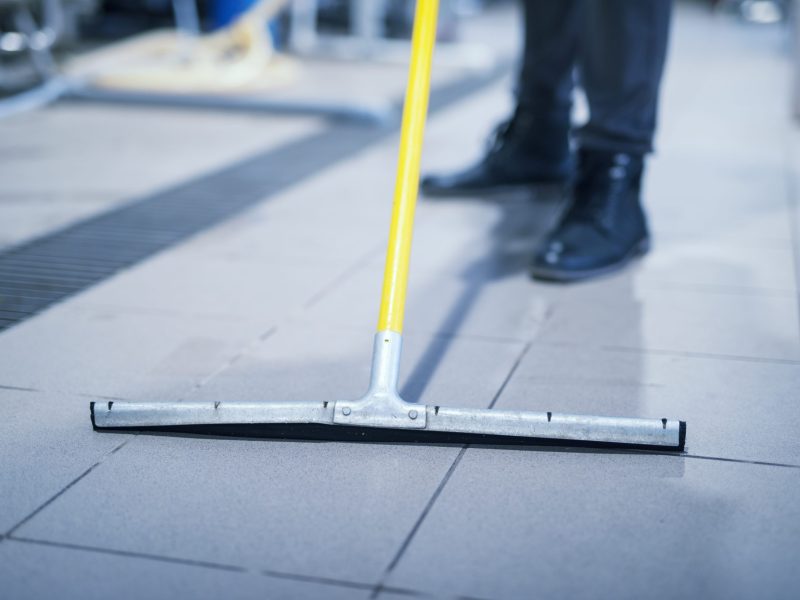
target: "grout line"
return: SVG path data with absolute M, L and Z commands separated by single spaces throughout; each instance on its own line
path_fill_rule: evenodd
M 794 361 L 786 359 L 769 359 L 730 355 L 721 355 L 710 353 L 689 352 L 627 347 L 623 346 L 604 345 L 600 348 L 608 351 L 617 352 L 651 354 L 656 354 L 697 358 L 751 362 L 760 363 L 798 365 L 800 361 Z M 631 450 L 632 453 L 669 456 L 702 460 L 716 461 L 761 466 L 771 466 L 785 468 L 800 468 L 800 465 L 785 463 L 772 462 L 689 454 L 677 455 L 673 453 L 643 450 Z M 567 348 L 574 347 L 579 344 L 565 342 L 553 343 L 537 342 L 537 345 L 546 346 L 558 346 Z
M 800 465 L 787 463 L 782 463 L 763 461 L 718 457 L 711 456 L 687 454 L 683 457 L 700 460 L 725 462 L 762 466 L 766 466 L 796 469 L 800 469 Z
M 610 448 L 578 447 L 572 446 L 567 443 L 563 445 L 539 445 L 523 446 L 509 445 L 505 446 L 488 444 L 474 443 L 471 447 L 484 450 L 491 450 L 500 449 L 508 451 L 524 451 L 550 453 L 603 455 L 627 456 L 638 455 L 657 456 L 675 459 L 690 459 L 725 462 L 748 465 L 800 469 L 800 464 L 785 463 L 721 457 L 677 452 L 668 450 L 627 448 L 623 446 Z
M 84 478 L 103 462 L 108 457 L 115 453 L 135 437 L 133 435 L 111 450 L 98 461 L 69 483 L 58 492 L 38 507 L 31 513 L 15 525 L 9 530 L 5 534 L 8 538 L 13 539 L 13 534 L 24 525 L 55 501 Z
M 143 316 L 150 315 L 160 317 L 176 317 L 219 322 L 224 323 L 237 323 L 253 321 L 254 317 L 249 316 L 241 317 L 231 314 L 186 311 L 172 308 L 156 308 L 104 302 L 100 303 L 85 299 L 81 299 L 80 303 L 68 305 L 64 308 L 71 311 L 87 313 L 95 313 L 101 311 L 111 311 Z
M 400 588 L 396 588 L 391 586 L 386 586 L 382 588 L 381 593 L 386 592 L 391 593 L 395 595 L 399 595 L 417 598 L 435 598 L 437 597 L 429 593 L 407 589 Z
M 86 476 L 101 463 L 98 461 L 69 483 L 63 488 L 15 525 L 11 529 L 7 531 L 6 536 L 10 538 L 14 532 L 25 524 L 47 507 Z
M 406 538 L 389 564 L 381 580 L 372 591 L 371 598 L 377 598 L 384 589 L 384 582 L 397 565 L 411 543 L 458 466 L 470 445 L 463 446 L 434 492 L 432 496 Z M 631 451 L 635 453 L 670 456 L 677 458 L 692 458 L 698 460 L 705 460 L 762 466 L 772 466 L 784 468 L 800 468 L 800 465 L 726 458 L 697 455 L 675 455 L 671 453 L 664 453 L 649 451 Z M 532 339 L 523 348 L 491 402 L 489 408 L 493 408 L 504 390 L 533 344 Z
M 369 265 L 376 252 L 380 251 L 384 245 L 382 241 L 381 243 L 375 245 L 367 252 L 360 257 L 350 266 L 343 270 L 340 274 L 314 294 L 303 304 L 302 309 L 305 311 L 315 306 L 325 297 L 339 287 L 357 273 Z
M 501 385 L 488 407 L 489 409 L 493 409 L 502 393 L 505 389 L 520 365 L 522 361 L 533 345 L 533 341 L 529 341 L 525 345 L 516 359 Z
M 8 535 L 6 539 L 14 542 L 86 552 L 161 562 L 247 574 L 311 583 L 342 587 L 353 589 L 368 590 L 372 588 L 372 584 L 278 571 L 263 569 L 250 569 L 242 566 L 192 559 L 180 558 L 147 553 L 63 542 L 12 536 Z M 412 589 L 392 586 L 385 588 L 389 592 L 421 597 L 422 593 Z
M 304 582 L 332 585 L 363 590 L 369 590 L 373 588 L 373 584 L 370 584 L 317 576 L 298 574 L 264 569 L 257 572 L 265 576 Z M 420 592 L 407 588 L 394 587 L 387 588 L 390 592 L 414 596 L 419 596 Z
M 590 454 L 637 455 L 659 456 L 677 459 L 690 459 L 725 462 L 749 465 L 800 469 L 800 464 L 785 463 L 744 459 L 731 458 L 694 454 L 686 452 L 682 453 L 667 450 L 647 449 L 635 449 L 622 447 L 616 448 L 579 448 L 568 446 L 543 446 L 535 447 L 536 451 L 548 452 Z M 487 445 L 474 444 L 475 447 L 486 448 L 492 447 Z M 518 449 L 518 446 L 507 446 L 506 449 Z
M 713 353 L 647 348 L 641 348 L 611 345 L 603 345 L 601 348 L 606 351 L 640 354 L 654 354 L 692 358 L 701 358 L 723 360 L 771 364 L 800 365 L 800 360 L 756 357 L 739 355 L 730 355 Z M 574 346 L 578 344 L 570 344 Z
M 470 443 L 462 446 L 459 452 L 440 482 L 407 536 L 385 570 L 379 582 L 372 590 L 371 598 L 377 598 L 386 588 L 384 583 L 399 562 L 436 502 L 469 448 Z M 488 407 L 489 409 L 493 408 L 532 345 L 530 340 L 521 350 Z
M 466 341 L 473 341 L 493 343 L 509 345 L 518 345 L 525 342 L 526 338 L 521 337 L 519 338 L 495 336 L 480 334 L 471 334 L 462 332 L 458 330 L 433 330 L 415 329 L 412 327 L 404 330 L 408 336 L 421 335 L 437 338 L 451 338 Z
M 283 324 L 292 321 L 297 312 L 304 313 L 318 304 L 321 300 L 371 263 L 374 254 L 384 246 L 382 242 L 374 246 L 341 272 L 303 303 L 298 311 L 290 311 L 280 320 Z M 268 339 L 276 333 L 280 325 L 276 325 L 253 341 L 246 344 L 225 363 L 210 374 L 196 383 L 186 395 L 191 395 L 229 368 L 248 353 L 254 346 Z M 447 338 L 472 339 L 497 343 L 518 345 L 523 340 L 488 336 L 467 336 L 456 332 L 438 331 L 421 333 L 436 338 Z M 120 398 L 108 398 L 114 400 L 123 400 Z M 413 330 L 409 335 L 414 335 Z
M 59 542 L 30 538 L 18 537 L 9 535 L 10 540 L 22 543 L 53 547 L 126 557 L 146 559 L 164 562 L 194 566 L 237 572 L 248 572 L 246 568 L 196 560 L 175 558 L 136 552 L 90 546 L 63 542 Z
M 195 384 L 184 396 L 190 396 L 206 385 L 212 380 L 227 370 L 247 354 L 256 346 L 266 341 L 277 332 L 280 325 L 275 325 L 252 341 L 246 344 L 225 363 Z M 362 268 L 364 263 L 368 261 L 374 251 L 371 249 L 368 253 L 361 257 L 353 264 L 345 269 L 329 283 L 325 285 L 300 307 L 300 312 L 306 311 L 317 302 Z M 293 311 L 289 311 L 280 321 L 284 324 L 292 319 Z
M 377 598 L 380 593 L 386 589 L 384 583 L 386 579 L 391 573 L 399 562 L 405 552 L 439 497 L 470 445 L 463 445 L 452 463 L 440 482 L 415 523 L 386 569 L 383 574 L 380 581 L 372 590 L 371 599 Z
M 278 327 L 274 326 L 257 336 L 257 338 L 246 344 L 237 352 L 230 357 L 227 361 L 215 370 L 205 377 L 196 382 L 190 391 L 186 392 L 186 395 L 191 395 L 203 387 L 209 382 L 216 377 L 227 370 L 247 354 L 249 350 L 267 340 L 277 332 Z
M 35 388 L 23 387 L 8 385 L 0 385 L 0 390 L 18 391 L 29 392 L 41 392 L 41 390 Z
M 479 334 L 472 334 L 459 331 L 417 329 L 412 326 L 404 328 L 404 337 L 420 336 L 424 336 L 436 338 L 452 338 L 467 341 L 485 342 L 509 345 L 518 345 L 526 342 L 526 338 L 521 337 L 519 338 L 494 336 Z M 324 325 L 328 329 L 350 331 L 363 331 L 365 326 L 345 323 L 339 323 Z
M 336 277 L 319 291 L 314 293 L 302 306 L 300 310 L 305 311 L 313 306 L 320 300 L 369 263 L 378 246 L 375 246 L 362 256 L 353 264 L 345 269 Z M 249 352 L 251 348 L 267 340 L 277 332 L 278 326 L 276 325 L 260 335 L 254 340 L 246 344 L 236 353 L 217 369 L 195 383 L 185 396 L 191 395 L 229 368 Z M 78 395 L 117 401 L 125 401 L 124 398 L 81 393 Z M 41 390 L 0 385 L 0 389 L 5 389 L 36 392 Z M 170 310 L 153 309 L 159 313 L 174 314 L 178 311 Z M 291 319 L 291 313 L 282 320 L 286 321 Z M 128 310 L 124 307 L 114 306 L 115 309 Z M 143 309 L 148 312 L 154 312 L 149 309 Z M 137 311 L 135 307 L 130 310 Z

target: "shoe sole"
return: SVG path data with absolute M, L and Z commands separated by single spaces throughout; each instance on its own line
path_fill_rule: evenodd
M 636 259 L 641 257 L 649 252 L 651 248 L 651 242 L 649 238 L 645 238 L 638 243 L 632 250 L 619 261 L 613 264 L 597 268 L 578 271 L 569 271 L 532 266 L 530 270 L 532 276 L 536 279 L 541 281 L 567 283 L 590 279 L 614 273 L 623 269 Z

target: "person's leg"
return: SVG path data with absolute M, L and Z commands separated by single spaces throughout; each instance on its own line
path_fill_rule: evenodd
M 523 0 L 524 28 L 524 48 L 515 92 L 517 105 L 511 125 L 517 129 L 515 139 L 523 153 L 539 158 L 562 159 L 569 150 L 569 138 L 574 80 L 573 73 L 577 58 L 578 43 L 584 12 L 584 0 L 563 0 L 556 2 L 549 0 Z
M 580 82 L 586 93 L 590 108 L 590 121 L 577 131 L 576 140 L 580 148 L 616 151 L 642 155 L 652 151 L 652 142 L 655 129 L 660 84 L 665 61 L 669 34 L 672 0 L 593 0 L 586 3 L 579 61 Z
M 544 182 L 566 181 L 571 173 L 569 134 L 573 72 L 576 59 L 583 0 L 522 0 L 525 37 L 520 71 L 516 91 L 517 106 L 512 117 L 497 128 L 487 153 L 479 163 L 457 173 L 424 177 L 422 186 L 428 195 L 444 195 L 486 192 L 509 186 L 526 185 Z
M 672 0 L 592 0 L 587 2 L 579 57 L 581 82 L 586 92 L 590 111 L 590 122 L 577 132 L 578 164 L 571 205 L 535 257 L 532 271 L 534 276 L 543 279 L 566 281 L 578 280 L 616 270 L 649 249 L 650 241 L 646 220 L 640 201 L 640 194 L 645 154 L 651 151 L 656 119 L 658 95 L 666 52 Z

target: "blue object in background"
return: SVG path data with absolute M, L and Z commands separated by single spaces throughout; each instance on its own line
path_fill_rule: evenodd
M 216 30 L 229 24 L 259 0 L 212 0 L 210 10 L 210 17 L 212 30 Z M 276 48 L 281 49 L 285 44 L 285 24 L 280 18 L 276 18 L 265 25 L 268 29 Z
M 225 26 L 231 23 L 241 14 L 253 5 L 258 0 L 212 0 L 211 5 L 211 18 L 213 30 Z

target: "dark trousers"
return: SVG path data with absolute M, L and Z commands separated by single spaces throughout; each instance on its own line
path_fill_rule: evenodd
M 651 151 L 656 122 L 659 88 L 666 54 L 672 4 L 672 0 L 523 0 L 525 16 L 525 45 L 517 92 L 519 110 L 541 123 L 545 131 L 569 128 L 573 84 L 577 81 L 587 96 L 590 112 L 590 121 L 573 133 L 578 147 L 644 154 Z

